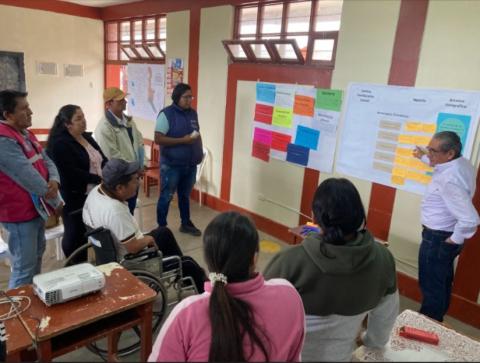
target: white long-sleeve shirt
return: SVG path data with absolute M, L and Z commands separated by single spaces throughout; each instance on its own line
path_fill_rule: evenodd
M 453 233 L 450 239 L 457 244 L 463 244 L 465 239 L 470 238 L 476 231 L 477 227 L 480 223 L 480 219 L 477 211 L 473 205 L 472 200 L 475 190 L 475 170 L 469 161 L 463 157 L 460 157 L 451 161 L 436 165 L 434 168 L 432 179 L 423 198 L 421 208 L 421 220 L 423 225 L 434 230 L 448 231 Z M 424 156 L 421 161 L 428 162 L 428 157 Z

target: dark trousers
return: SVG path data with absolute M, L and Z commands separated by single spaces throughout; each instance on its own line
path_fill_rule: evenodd
M 67 258 L 78 248 L 87 242 L 85 235 L 86 231 L 82 216 L 82 209 L 86 199 L 86 195 L 76 195 L 64 198 L 66 203 L 62 211 L 62 218 L 64 226 L 64 234 L 62 240 L 62 250 Z M 87 260 L 87 250 L 77 255 L 74 260 L 75 263 L 86 262 Z
M 197 289 L 199 293 L 204 292 L 204 283 L 206 280 L 206 275 L 203 269 L 194 259 L 189 256 L 184 256 L 171 230 L 167 227 L 158 227 L 147 234 L 154 238 L 157 245 L 164 257 L 167 257 L 177 255 L 181 257 L 182 263 L 183 276 L 190 276 L 194 281 Z M 163 267 L 164 270 L 169 270 L 177 267 L 177 263 L 174 261 L 166 262 Z
M 424 227 L 422 234 L 422 240 L 419 252 L 419 283 L 423 298 L 420 313 L 441 322 L 449 307 L 454 273 L 453 262 L 462 250 L 463 245 L 451 244 L 444 241 L 451 236 L 452 232 L 432 230 Z
M 160 167 L 161 188 L 157 206 L 157 222 L 159 226 L 166 226 L 169 207 L 169 205 L 176 190 L 178 197 L 178 205 L 182 224 L 190 224 L 190 195 L 196 180 L 196 166 L 171 166 L 163 164 Z

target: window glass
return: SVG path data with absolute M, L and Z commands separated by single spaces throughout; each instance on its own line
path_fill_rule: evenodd
M 287 20 L 287 33 L 296 32 L 308 32 L 310 27 L 310 17 L 312 1 L 304 1 L 302 2 L 290 3 L 288 7 Z
M 327 61 L 331 61 L 333 52 L 334 44 L 334 39 L 315 39 L 314 44 L 313 51 L 312 60 Z
M 120 22 L 120 39 L 122 42 L 126 41 L 130 41 L 130 21 Z
M 319 0 L 317 5 L 317 9 L 315 23 L 315 31 L 338 31 L 340 28 L 341 14 L 343 2 L 342 0 Z
M 246 7 L 240 9 L 239 26 L 239 35 L 252 34 L 256 34 L 257 26 L 257 19 L 258 7 Z
M 264 6 L 262 29 L 262 34 L 280 33 L 281 31 L 282 20 L 283 4 L 275 4 L 273 5 L 268 5 Z

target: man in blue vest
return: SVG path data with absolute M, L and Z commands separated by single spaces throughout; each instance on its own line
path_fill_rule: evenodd
M 180 83 L 173 89 L 172 96 L 173 103 L 161 111 L 157 117 L 155 129 L 155 142 L 161 146 L 160 155 L 160 165 L 161 189 L 157 207 L 157 224 L 162 227 L 167 225 L 167 217 L 170 202 L 176 190 L 177 192 L 181 221 L 180 232 L 186 233 L 196 236 L 201 236 L 201 231 L 195 227 L 190 218 L 190 206 L 189 202 L 190 194 L 195 183 L 197 166 L 202 161 L 203 153 L 202 141 L 199 131 L 199 125 L 197 113 L 191 106 L 193 97 L 190 85 Z

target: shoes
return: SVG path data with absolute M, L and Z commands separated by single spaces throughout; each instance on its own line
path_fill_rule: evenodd
M 197 228 L 194 226 L 192 222 L 188 222 L 188 224 L 182 224 L 179 229 L 180 232 L 189 234 L 195 236 L 201 236 L 202 232 Z

